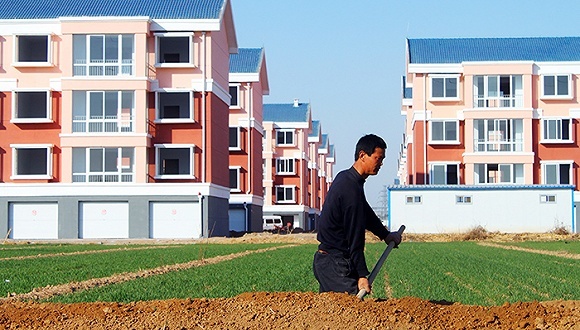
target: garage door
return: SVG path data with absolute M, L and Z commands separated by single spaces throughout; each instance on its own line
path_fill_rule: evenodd
M 80 229 L 80 238 L 128 238 L 128 218 L 129 214 L 128 207 L 128 203 L 124 202 L 82 202 L 80 205 L 79 225 Z
M 229 212 L 229 230 L 232 231 L 236 231 L 241 232 L 246 231 L 245 209 L 230 209 Z
M 199 203 L 195 202 L 150 202 L 150 238 L 200 238 L 202 234 L 201 223 L 201 209 Z
M 9 207 L 9 224 L 11 231 L 9 236 L 13 239 L 58 239 L 58 203 L 11 203 Z

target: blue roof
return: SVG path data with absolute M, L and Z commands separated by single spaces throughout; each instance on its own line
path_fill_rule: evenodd
M 412 99 L 412 88 L 408 87 L 407 88 L 407 83 L 406 78 L 404 75 L 402 79 L 403 97 L 405 99 Z
M 263 56 L 263 48 L 239 48 L 237 54 L 230 54 L 230 73 L 259 73 L 261 67 Z
M 467 61 L 525 61 L 548 62 L 571 61 L 580 61 L 580 37 L 513 37 L 509 38 L 455 38 L 415 39 L 408 39 L 409 61 L 413 64 L 444 64 L 461 63 Z
M 299 103 L 296 108 L 293 103 L 286 104 L 263 104 L 263 121 L 282 122 L 308 122 L 310 119 L 310 107 L 309 103 Z
M 222 8 L 226 5 L 227 0 L 127 0 L 21 0 L 17 1 L 11 0 L 0 0 L 0 19 L 52 19 L 62 17 L 100 17 L 109 16 L 124 17 L 147 16 L 153 19 L 219 19 Z
M 310 134 L 308 135 L 311 137 L 317 137 L 320 133 L 320 121 L 316 120 L 313 120 L 312 123 L 312 130 Z
M 498 184 L 496 185 L 392 185 L 387 187 L 388 190 L 408 190 L 412 191 L 431 190 L 552 190 L 557 189 L 574 190 L 576 186 L 572 185 L 516 185 L 506 184 L 502 185 Z

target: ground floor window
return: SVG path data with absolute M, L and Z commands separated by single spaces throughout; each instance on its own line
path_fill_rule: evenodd
M 475 184 L 524 184 L 524 171 L 523 164 L 475 164 L 474 169 L 474 180 Z

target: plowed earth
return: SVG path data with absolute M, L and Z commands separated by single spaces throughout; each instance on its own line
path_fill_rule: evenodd
M 499 306 L 470 306 L 457 303 L 429 301 L 411 297 L 384 300 L 367 297 L 363 302 L 348 294 L 299 292 L 252 292 L 229 298 L 151 301 L 128 303 L 87 303 L 65 304 L 10 300 L 0 301 L 0 329 L 296 329 L 511 329 L 580 329 L 580 301 L 521 302 Z M 307 237 L 307 243 L 313 242 Z

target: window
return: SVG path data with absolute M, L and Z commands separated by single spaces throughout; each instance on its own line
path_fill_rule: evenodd
M 474 119 L 474 152 L 510 152 L 523 151 L 523 119 Z
M 431 184 L 448 185 L 457 185 L 459 182 L 459 164 L 432 164 L 431 169 L 430 178 Z
M 241 128 L 239 127 L 229 127 L 229 150 L 238 151 L 242 150 L 241 149 L 240 141 L 241 135 Z
M 16 35 L 14 40 L 15 42 L 14 66 L 48 66 L 52 65 L 51 50 L 51 35 Z
M 193 66 L 193 33 L 161 33 L 156 35 L 156 60 L 157 66 L 169 66 L 173 67 L 180 66 Z
M 551 142 L 572 142 L 572 120 L 568 118 L 543 118 L 542 121 L 542 143 Z
M 231 191 L 233 191 L 237 192 L 241 191 L 240 184 L 240 173 L 241 167 L 237 166 L 235 167 L 230 167 L 229 170 L 229 186 Z
M 456 195 L 456 204 L 471 204 L 472 202 L 472 196 L 466 196 Z
M 454 99 L 458 98 L 458 76 L 450 77 L 438 77 L 436 76 L 431 78 L 431 98 L 436 99 Z
M 276 133 L 276 141 L 277 145 L 282 146 L 293 146 L 294 144 L 294 130 L 278 130 Z
M 294 164 L 295 160 L 291 158 L 280 158 L 276 159 L 276 173 L 279 174 L 295 174 Z
M 72 103 L 73 109 L 73 133 L 110 132 L 134 132 L 134 115 L 135 111 L 134 98 L 134 91 L 73 91 L 73 99 Z
M 456 120 L 434 120 L 429 122 L 431 127 L 430 132 L 430 143 L 459 143 L 458 136 L 458 132 L 459 122 Z
M 474 169 L 475 173 L 474 180 L 475 184 L 524 184 L 524 175 L 523 164 L 474 164 Z
M 542 163 L 542 180 L 543 184 L 571 184 L 572 180 L 572 175 L 573 163 L 574 162 L 570 161 L 565 163 Z
M 540 195 L 540 203 L 556 203 L 556 196 L 554 195 Z
M 523 90 L 522 75 L 502 75 L 500 76 L 492 75 L 490 76 L 474 76 L 474 108 L 504 108 L 523 107 Z
M 123 34 L 125 35 L 73 35 L 73 64 L 74 68 L 73 73 L 74 76 L 103 76 L 134 75 L 134 67 L 133 69 L 135 53 L 134 40 L 134 35 Z
M 134 182 L 134 148 L 124 148 L 73 148 L 73 158 L 72 162 L 73 176 L 73 182 Z
M 191 145 L 165 144 L 155 145 L 156 151 L 156 172 L 155 179 L 180 179 L 184 178 L 189 179 L 194 179 L 194 171 L 193 158 L 195 146 Z
M 414 195 L 416 196 L 406 196 L 406 204 L 421 204 L 422 202 L 422 196 L 418 195 Z
M 284 202 L 288 203 L 295 202 L 294 194 L 295 190 L 295 186 L 277 186 L 275 187 L 276 191 L 276 201 L 279 203 L 284 203 Z
M 47 90 L 40 91 L 13 91 L 12 114 L 11 122 L 21 122 L 19 123 L 28 122 L 34 123 L 41 122 L 52 122 L 51 115 L 52 111 L 51 102 L 51 92 Z
M 15 144 L 11 145 L 12 151 L 12 174 L 11 179 L 52 179 L 52 145 L 19 145 Z
M 229 88 L 229 92 L 231 97 L 230 106 L 232 108 L 239 108 L 240 106 L 240 102 L 239 104 L 240 98 L 240 85 L 238 84 L 234 85 L 230 85 Z
M 552 98 L 571 97 L 571 75 L 543 75 L 542 78 L 542 83 L 543 91 L 542 96 L 545 98 Z
M 168 92 L 160 92 L 156 93 L 156 102 L 157 106 L 156 108 L 157 118 L 156 122 L 160 123 L 169 122 L 194 122 L 193 99 L 193 91 L 170 91 Z

